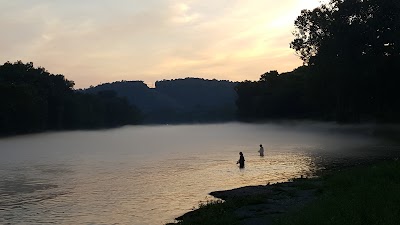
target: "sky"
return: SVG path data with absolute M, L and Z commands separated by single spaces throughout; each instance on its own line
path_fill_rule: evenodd
M 75 82 L 75 88 L 85 88 L 103 83 L 124 80 L 142 80 L 150 87 L 154 87 L 154 82 L 158 80 L 191 77 L 235 81 L 258 80 L 261 74 L 273 70 L 280 72 L 291 71 L 303 63 L 288 44 L 293 40 L 294 22 L 302 9 L 312 9 L 320 5 L 320 0 L 170 0 L 0 0 L 0 64 L 19 60 L 43 67 L 53 74 L 63 74 L 66 78 Z

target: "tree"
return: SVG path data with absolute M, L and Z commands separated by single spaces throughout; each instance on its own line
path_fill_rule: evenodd
M 275 84 L 278 79 L 279 73 L 275 70 L 268 72 L 261 75 L 259 81 L 262 82 L 266 82 L 272 85 Z
M 356 57 L 383 57 L 399 55 L 400 13 L 400 2 L 396 0 L 331 0 L 330 2 L 312 10 L 303 10 L 295 22 L 296 29 L 294 32 L 295 38 L 290 45 L 298 53 L 305 64 L 314 63 L 313 58 L 324 57 L 328 57 L 331 59 L 338 59 L 349 56 Z
M 372 117 L 384 120 L 393 120 L 400 107 L 395 102 L 399 96 L 396 85 L 400 82 L 399 77 L 394 74 L 398 73 L 400 58 L 400 1 L 394 0 L 333 0 L 313 10 L 303 10 L 295 22 L 296 29 L 294 33 L 295 37 L 290 46 L 294 49 L 306 65 L 312 66 L 314 76 L 320 76 L 314 79 L 314 85 L 311 89 L 316 90 L 315 95 L 324 96 L 320 100 L 329 102 L 334 107 L 336 119 L 346 121 L 356 121 L 363 117 Z

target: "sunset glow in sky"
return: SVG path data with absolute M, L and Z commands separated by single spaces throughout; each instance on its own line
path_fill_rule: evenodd
M 321 4 L 319 0 L 192 0 L 185 1 L 171 0 L 5 0 L 0 0 L 0 64 L 9 61 L 33 62 L 35 66 L 42 66 L 52 73 L 65 75 L 67 79 L 75 81 L 75 88 L 82 88 L 102 83 L 123 80 L 141 80 L 153 87 L 156 80 L 191 77 L 200 77 L 208 79 L 223 79 L 235 81 L 258 80 L 262 73 L 272 70 L 283 72 L 290 71 L 301 65 L 301 61 L 289 47 L 289 43 L 293 40 L 294 21 L 302 9 L 312 9 Z

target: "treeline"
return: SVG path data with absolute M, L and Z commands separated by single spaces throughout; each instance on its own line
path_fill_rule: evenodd
M 125 99 L 117 97 L 115 93 L 110 91 L 101 92 L 95 95 L 91 94 L 78 92 L 73 89 L 74 82 L 66 79 L 63 75 L 55 75 L 50 73 L 41 67 L 35 68 L 32 63 L 24 63 L 20 61 L 13 63 L 7 62 L 0 67 L 0 95 L 2 99 L 0 106 L 0 135 L 7 135 L 37 132 L 49 130 L 81 129 L 113 127 L 128 124 L 135 124 L 139 122 L 140 118 L 140 114 L 138 110 L 128 104 Z
M 236 88 L 238 95 L 237 105 L 239 118 L 243 120 L 284 118 L 334 120 L 340 122 L 359 122 L 366 121 L 389 122 L 399 122 L 400 104 L 399 105 L 400 92 L 398 91 L 400 83 L 400 0 L 331 0 L 330 2 L 312 10 L 303 10 L 295 22 L 295 38 L 290 45 L 297 53 L 304 62 L 304 66 L 298 68 L 291 72 L 279 74 L 275 71 L 271 71 L 262 75 L 258 82 L 245 81 L 239 84 Z

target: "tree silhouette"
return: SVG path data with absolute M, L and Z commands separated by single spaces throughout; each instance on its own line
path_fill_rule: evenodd
M 394 112 L 398 112 L 399 108 L 395 102 L 399 95 L 394 84 L 399 82 L 399 77 L 395 75 L 398 70 L 398 65 L 400 53 L 399 45 L 400 25 L 400 2 L 392 0 L 332 0 L 331 2 L 313 10 L 303 10 L 295 22 L 296 29 L 294 33 L 296 37 L 291 46 L 300 56 L 306 65 L 312 66 L 315 76 L 321 76 L 315 79 L 313 88 L 317 92 L 314 94 L 324 96 L 319 103 L 323 105 L 323 101 L 330 102 L 334 107 L 336 119 L 340 121 L 358 121 L 364 117 L 375 118 L 381 120 L 395 120 Z M 328 113 L 330 108 L 322 109 Z
M 86 128 L 109 127 L 138 123 L 140 118 L 140 112 L 128 104 L 126 100 L 119 98 L 114 94 L 108 93 L 104 93 L 97 95 L 82 94 L 73 90 L 74 82 L 66 79 L 63 75 L 55 75 L 48 72 L 42 67 L 35 68 L 31 62 L 25 64 L 20 61 L 13 63 L 7 62 L 0 67 L 0 95 L 3 96 L 0 106 L 0 134 L 14 134 L 35 132 L 47 130 L 53 130 Z
M 285 117 L 291 117 L 335 120 L 341 122 L 380 121 L 399 121 L 400 104 L 397 104 L 400 94 L 397 90 L 400 78 L 397 74 L 400 68 L 400 1 L 394 0 L 331 0 L 330 2 L 312 10 L 303 10 L 295 22 L 294 40 L 290 44 L 302 60 L 305 66 L 288 73 L 278 74 L 275 70 L 261 75 L 259 82 L 253 83 L 245 82 L 239 85 L 237 89 L 239 97 L 238 106 L 238 114 L 244 116 L 255 116 L 264 118 Z M 249 100 L 246 104 L 244 98 Z

